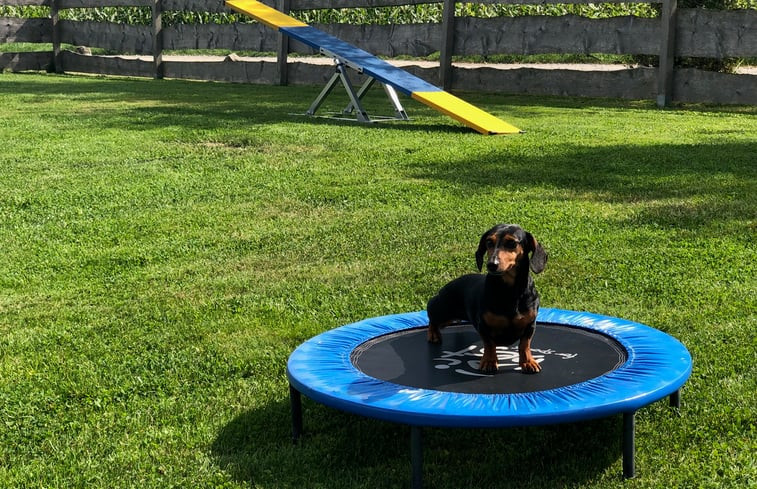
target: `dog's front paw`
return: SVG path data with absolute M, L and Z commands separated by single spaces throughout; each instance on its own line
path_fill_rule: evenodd
M 493 360 L 489 359 L 482 359 L 479 364 L 479 371 L 489 374 L 494 373 L 498 370 L 498 364 L 496 359 Z
M 496 345 L 492 344 L 485 344 L 484 351 L 481 359 L 479 363 L 479 370 L 483 373 L 495 373 L 498 369 L 498 360 L 496 352 Z
M 441 334 L 439 328 L 431 325 L 429 325 L 427 331 L 427 340 L 429 343 L 440 344 L 442 341 Z
M 524 373 L 537 373 L 541 371 L 541 367 L 539 363 L 532 359 L 528 360 L 520 363 L 519 365 Z

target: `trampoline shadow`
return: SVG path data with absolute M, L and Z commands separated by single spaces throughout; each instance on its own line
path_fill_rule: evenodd
M 424 433 L 424 483 L 430 487 L 452 487 L 483 488 L 504 486 L 513 487 L 563 487 L 595 480 L 610 468 L 621 463 L 622 449 L 619 441 L 622 430 L 621 416 L 616 416 L 596 420 L 565 424 L 523 427 L 483 429 L 476 428 L 450 429 L 427 429 Z M 458 485 L 449 482 L 460 481 Z
M 385 471 L 395 471 L 397 486 L 405 485 L 410 476 L 404 465 L 408 463 L 409 451 L 405 439 L 408 433 L 404 426 L 381 422 L 334 410 L 303 398 L 303 405 L 308 417 L 305 433 L 296 444 L 292 438 L 290 405 L 287 399 L 243 412 L 222 427 L 210 447 L 212 457 L 217 466 L 237 481 L 253 487 L 355 487 L 355 481 L 372 482 L 371 487 L 380 487 L 387 482 Z
M 312 401 L 304 400 L 307 422 L 304 435 L 297 444 L 292 443 L 290 406 L 286 399 L 241 413 L 222 428 L 210 448 L 216 464 L 236 481 L 263 487 L 355 487 L 358 480 L 360 487 L 409 487 L 411 477 L 410 454 L 410 429 L 406 426 L 372 419 L 332 409 Z M 620 415 L 591 421 L 545 426 L 483 429 L 479 428 L 424 428 L 424 477 L 427 487 L 472 489 L 516 484 L 520 487 L 554 487 L 594 480 L 622 459 L 620 442 L 621 424 Z
M 215 463 L 222 469 L 230 474 L 235 480 L 250 482 L 253 487 L 260 477 L 259 472 L 265 471 L 266 467 L 259 462 L 257 454 L 261 452 L 278 451 L 291 445 L 291 439 L 288 435 L 286 428 L 281 428 L 287 425 L 286 417 L 288 405 L 283 402 L 277 402 L 258 409 L 248 411 L 241 413 L 221 428 L 210 448 Z

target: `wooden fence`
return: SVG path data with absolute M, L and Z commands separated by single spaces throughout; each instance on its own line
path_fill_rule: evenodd
M 324 8 L 374 7 L 443 2 L 442 23 L 402 25 L 323 25 L 317 27 L 379 56 L 425 56 L 439 51 L 440 63 L 432 67 L 411 66 L 405 69 L 443 88 L 501 93 L 604 97 L 656 100 L 661 106 L 673 101 L 757 105 L 757 76 L 674 68 L 675 57 L 757 57 L 757 10 L 731 10 L 677 9 L 676 0 L 663 0 L 659 18 L 619 17 L 595 20 L 577 16 L 533 16 L 492 18 L 454 17 L 455 0 L 270 0 L 269 4 L 285 12 Z M 0 68 L 18 71 L 51 69 L 59 71 L 268 84 L 323 84 L 333 73 L 333 67 L 299 62 L 288 53 L 314 54 L 310 48 L 280 35 L 259 23 L 211 24 L 181 24 L 163 27 L 162 16 L 165 11 L 228 12 L 222 0 L 0 0 L 0 6 L 42 5 L 50 7 L 50 18 L 41 19 L 0 18 L 0 42 L 53 43 L 53 52 L 0 53 Z M 659 68 L 637 66 L 608 71 L 522 68 L 498 69 L 485 66 L 472 69 L 452 64 L 452 55 L 533 54 L 543 53 L 659 55 Z M 103 7 L 108 6 L 139 6 L 152 8 L 151 26 L 62 20 L 59 14 L 63 9 Z M 245 61 L 232 56 L 220 61 L 189 61 L 164 58 L 163 51 L 184 49 L 277 52 L 276 61 Z M 61 49 L 62 44 L 102 48 L 112 52 L 141 56 L 96 56 Z M 558 0 L 515 0 L 519 4 L 544 4 Z M 496 0 L 479 0 L 479 3 L 504 3 Z M 586 3 L 590 0 L 570 0 L 574 3 Z

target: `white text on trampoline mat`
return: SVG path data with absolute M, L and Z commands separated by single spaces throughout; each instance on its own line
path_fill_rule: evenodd
M 478 370 L 480 359 L 483 355 L 483 347 L 473 344 L 465 348 L 457 351 L 444 351 L 442 355 L 434 359 L 436 369 L 444 370 L 454 368 L 455 372 L 463 375 L 474 376 L 491 376 L 491 374 L 483 374 Z M 498 363 L 500 367 L 509 368 L 516 370 L 520 370 L 518 361 L 519 357 L 517 347 L 513 347 L 499 346 L 497 350 Z M 536 362 L 542 363 L 546 356 L 553 356 L 565 360 L 574 358 L 579 354 L 575 353 L 560 353 L 550 349 L 531 349 L 532 353 Z

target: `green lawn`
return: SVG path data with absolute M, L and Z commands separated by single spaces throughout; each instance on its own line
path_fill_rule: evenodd
M 666 488 L 757 487 L 756 308 L 757 109 L 690 106 L 661 111 L 648 102 L 461 94 L 528 132 L 518 136 L 484 137 L 412 101 L 404 101 L 413 121 L 368 127 L 300 116 L 320 89 L 25 74 L 0 75 L 0 487 L 85 488 L 389 488 L 409 486 L 409 430 L 405 427 L 356 417 L 305 401 L 306 437 L 298 447 L 291 444 L 285 361 L 297 344 L 320 332 L 364 317 L 419 310 L 445 281 L 475 269 L 473 254 L 481 233 L 496 222 L 518 222 L 535 235 L 551 254 L 547 270 L 537 278 L 543 306 L 590 311 L 646 323 L 679 338 L 693 354 L 694 372 L 683 390 L 680 414 L 660 401 L 637 413 L 637 479 L 621 481 L 620 417 L 575 424 L 505 430 L 428 429 L 426 433 L 425 480 L 430 488 Z M 383 107 L 382 90 L 375 90 L 368 107 Z

